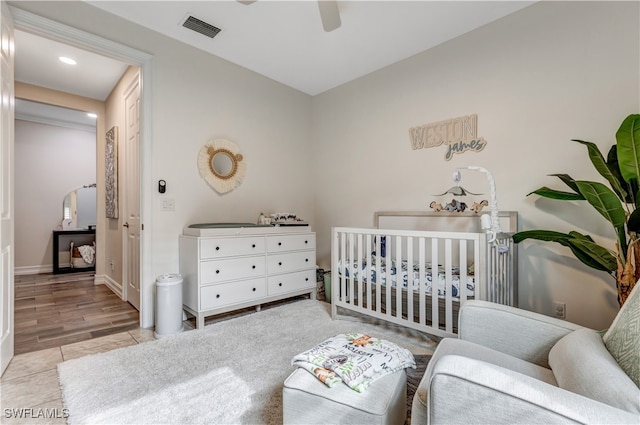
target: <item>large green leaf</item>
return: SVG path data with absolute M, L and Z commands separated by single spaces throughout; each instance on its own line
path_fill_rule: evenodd
M 635 205 L 639 200 L 637 196 L 634 196 L 637 194 L 638 190 L 637 180 L 633 179 L 629 182 L 625 181 L 620 171 L 617 154 L 617 146 L 613 145 L 610 149 L 607 156 L 607 164 L 612 173 L 614 174 L 622 186 L 626 188 L 626 196 L 624 200 L 627 204 L 631 204 Z
M 541 230 L 530 230 L 528 231 L 523 231 L 515 233 L 512 237 L 513 241 L 517 243 L 521 242 L 527 239 L 535 239 L 545 241 L 549 241 L 563 243 L 566 247 L 566 240 L 572 237 L 568 234 L 555 231 Z
M 592 268 L 612 273 L 617 270 L 617 259 L 615 253 L 591 241 L 577 238 L 572 238 L 568 240 L 569 246 L 576 257 L 582 262 Z
M 594 242 L 592 237 L 591 236 L 582 234 L 576 231 L 570 231 L 568 235 L 573 238 L 586 240 L 589 241 Z
M 598 182 L 584 181 L 575 181 L 581 193 L 590 204 L 615 227 L 616 231 L 620 228 L 624 227 L 626 219 L 625 211 L 620 200 L 614 192 L 604 184 Z
M 628 184 L 629 190 L 627 191 L 631 194 L 635 194 L 635 201 L 628 202 L 636 207 L 639 207 L 640 201 L 640 188 L 638 184 L 638 180 L 634 179 L 631 179 Z
M 610 168 L 598 147 L 594 143 L 575 139 L 573 141 L 577 142 L 586 146 L 588 150 L 589 158 L 596 169 L 609 183 L 611 187 L 621 200 L 625 200 L 627 196 L 626 192 L 623 188 L 618 178 Z
M 630 215 L 627 221 L 627 227 L 629 231 L 637 233 L 640 233 L 640 209 L 635 209 Z
M 559 178 L 562 181 L 575 192 L 579 195 L 579 190 L 576 184 L 575 185 L 575 181 L 570 175 L 566 174 L 552 174 L 549 176 L 554 176 Z
M 584 196 L 579 193 L 566 192 L 548 188 L 549 187 L 544 186 L 532 192 L 527 195 L 536 194 L 547 198 L 561 200 L 585 200 Z
M 617 269 L 617 261 L 615 253 L 595 243 L 590 236 L 573 231 L 568 234 L 554 231 L 542 230 L 531 230 L 514 233 L 513 237 L 514 242 L 518 243 L 528 239 L 533 239 L 550 242 L 558 243 L 571 249 L 576 258 L 586 265 L 595 269 L 612 273 Z
M 640 180 L 640 115 L 636 114 L 631 114 L 622 123 L 616 134 L 617 146 L 617 153 L 620 171 L 624 180 L 628 182 L 632 179 Z

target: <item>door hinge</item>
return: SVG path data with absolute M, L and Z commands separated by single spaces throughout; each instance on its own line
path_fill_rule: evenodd
M 143 232 L 144 228 L 144 224 L 141 224 L 141 229 Z

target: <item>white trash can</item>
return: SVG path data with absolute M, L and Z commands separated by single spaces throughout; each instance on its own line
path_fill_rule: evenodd
M 183 315 L 182 286 L 183 280 L 181 275 L 177 274 L 164 274 L 157 277 L 156 282 L 156 315 L 154 336 L 157 338 L 167 336 L 184 331 L 183 320 Z

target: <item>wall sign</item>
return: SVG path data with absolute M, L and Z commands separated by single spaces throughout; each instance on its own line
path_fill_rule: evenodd
M 477 114 L 470 115 L 437 122 L 411 128 L 409 130 L 411 145 L 413 150 L 440 146 L 445 144 L 447 148 L 445 155 L 445 160 L 450 160 L 454 154 L 461 154 L 468 151 L 480 152 L 484 149 L 487 143 L 483 138 L 477 136 Z

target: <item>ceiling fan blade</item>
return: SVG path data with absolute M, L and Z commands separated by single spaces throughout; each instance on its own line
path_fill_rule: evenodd
M 337 2 L 336 0 L 318 0 L 318 5 L 323 26 L 325 32 L 329 32 L 335 30 L 341 26 L 341 20 Z

